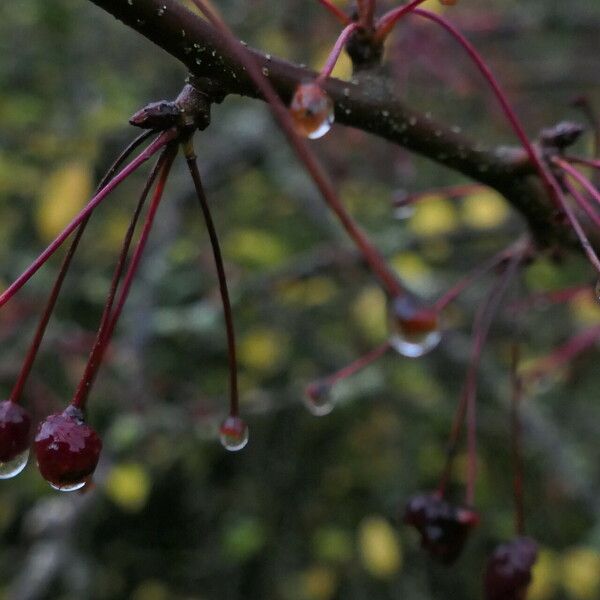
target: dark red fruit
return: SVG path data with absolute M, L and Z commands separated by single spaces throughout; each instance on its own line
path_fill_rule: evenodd
M 10 461 L 27 450 L 29 446 L 29 435 L 31 424 L 31 419 L 27 411 L 17 403 L 7 400 L 0 403 L 0 463 L 5 463 Z
M 35 451 L 39 469 L 43 477 L 55 488 L 65 491 L 77 490 L 85 484 L 86 478 L 92 474 L 96 467 L 102 446 L 102 442 L 95 430 L 85 423 L 82 411 L 75 406 L 71 405 L 61 413 L 50 415 L 39 426 L 35 440 Z
M 531 570 L 536 561 L 538 548 L 536 543 L 533 539 L 526 537 L 518 537 L 510 542 L 498 546 L 494 551 L 487 564 L 484 583 L 486 600 L 525 600 L 528 587 L 532 578 Z
M 405 509 L 404 522 L 415 527 L 421 535 L 421 545 L 436 559 L 445 564 L 452 564 L 459 556 L 470 532 L 479 522 L 479 515 L 473 510 L 468 508 L 450 504 L 437 493 L 421 494 L 410 499 Z

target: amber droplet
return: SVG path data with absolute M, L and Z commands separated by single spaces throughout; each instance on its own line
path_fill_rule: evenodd
M 311 139 L 316 139 L 321 137 L 327 133 L 331 128 L 334 121 L 334 105 L 332 100 L 322 88 L 317 84 L 313 82 L 309 82 L 298 85 L 289 107 L 290 113 L 295 125 L 298 134 Z
M 439 314 L 436 310 L 423 306 L 409 294 L 405 294 L 391 299 L 389 307 L 389 317 L 391 334 L 390 343 L 397 352 L 408 357 L 420 357 L 436 347 L 441 338 Z

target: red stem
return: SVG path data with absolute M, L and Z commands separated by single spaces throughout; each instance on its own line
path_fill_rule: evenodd
M 397 23 L 401 18 L 415 9 L 418 5 L 422 4 L 425 0 L 411 0 L 410 2 L 403 6 L 394 9 L 383 15 L 378 21 L 376 25 L 376 30 L 374 39 L 380 43 L 384 41 Z
M 333 373 L 319 380 L 321 382 L 331 386 L 342 380 L 351 376 L 375 362 L 385 354 L 390 348 L 390 343 L 386 341 L 366 354 Z
M 479 308 L 476 314 L 473 325 L 473 338 L 471 355 L 463 389 L 451 430 L 448 446 L 446 464 L 439 483 L 438 490 L 440 494 L 444 495 L 451 475 L 453 463 L 462 427 L 466 416 L 468 421 L 468 473 L 466 493 L 466 503 L 473 506 L 477 464 L 476 421 L 476 408 L 477 376 L 482 351 L 491 325 L 501 303 L 502 298 L 515 273 L 525 251 L 524 247 L 520 252 L 515 252 L 501 277 L 492 288 L 485 301 Z
M 355 31 L 360 27 L 358 23 L 354 22 L 348 25 L 342 30 L 331 51 L 325 64 L 317 78 L 314 81 L 319 84 L 330 76 L 348 40 Z
M 552 161 L 562 169 L 570 176 L 583 186 L 584 188 L 600 206 L 600 193 L 590 181 L 580 172 L 566 161 L 561 159 L 558 157 L 553 157 Z M 575 198 L 578 202 L 580 201 L 576 198 Z
M 425 199 L 432 196 L 442 196 L 451 199 L 455 199 L 481 190 L 490 189 L 486 186 L 479 184 L 463 184 L 431 189 L 420 192 L 409 194 L 402 198 L 393 200 L 394 207 L 402 207 L 416 204 Z
M 567 180 L 563 182 L 566 189 L 576 202 L 584 211 L 590 219 L 596 226 L 596 227 L 600 228 L 600 216 L 588 201 L 586 197 L 582 194 L 581 194 L 577 188 Z
M 155 189 L 141 235 L 124 278 L 122 288 L 116 305 L 106 326 L 103 335 L 99 330 L 100 343 L 95 345 L 84 374 L 74 396 L 72 403 L 76 407 L 84 409 L 94 380 L 109 342 L 111 338 L 129 293 L 130 288 L 146 244 L 159 205 L 162 198 L 165 185 L 174 159 L 176 154 L 177 146 L 167 150 L 166 156 L 157 185 Z M 91 362 L 94 366 L 88 370 Z
M 523 379 L 527 384 L 532 383 L 540 379 L 550 372 L 554 371 L 559 367 L 567 363 L 584 351 L 593 346 L 600 337 L 600 324 L 583 332 L 573 337 L 553 351 L 550 355 L 538 360 L 535 365 L 524 374 Z
M 55 252 L 69 235 L 83 222 L 104 199 L 107 195 L 162 147 L 177 135 L 177 131 L 173 129 L 165 132 L 132 161 L 91 199 L 88 203 L 69 224 L 33 262 L 0 296 L 0 307 L 7 303 Z
M 214 14 L 202 0 L 192 0 L 213 26 L 223 35 L 224 41 L 233 55 L 244 67 L 257 88 L 268 102 L 275 118 L 300 161 L 305 167 L 329 207 L 336 215 L 344 228 L 363 254 L 371 269 L 391 296 L 400 296 L 405 292 L 397 277 L 388 266 L 384 259 L 345 210 L 325 172 L 305 141 L 298 136 L 293 122 L 287 109 L 269 81 L 262 73 L 254 58 L 237 39 L 226 24 Z
M 194 183 L 200 207 L 202 211 L 208 232 L 218 277 L 219 288 L 223 307 L 227 338 L 230 382 L 230 416 L 239 416 L 239 401 L 235 334 L 232 310 L 228 291 L 227 280 L 218 238 L 208 203 L 202 184 L 196 161 L 196 157 L 190 140 L 185 150 L 187 163 Z
M 19 402 L 25 385 L 36 358 L 49 321 L 74 255 L 91 216 L 89 214 L 80 224 L 64 258 L 39 322 L 16 381 L 8 399 L 14 402 Z M 144 142 L 153 132 L 149 131 L 143 133 L 133 140 L 120 154 L 103 177 L 96 190 L 96 194 L 110 180 L 116 171 L 132 152 Z
M 77 406 L 81 404 L 87 389 L 91 387 L 99 366 L 99 355 L 106 332 L 120 279 L 123 273 L 132 238 L 142 209 L 145 203 L 148 194 L 157 176 L 165 161 L 165 155 L 164 150 L 149 176 L 140 195 L 131 220 L 125 235 L 118 260 L 113 273 L 106 302 L 104 306 L 95 340 L 90 353 L 87 364 L 74 396 L 74 402 Z
M 350 17 L 343 12 L 340 8 L 335 5 L 329 0 L 318 0 L 330 13 L 344 25 L 348 25 L 351 21 Z
M 515 522 L 516 534 L 520 536 L 524 535 L 525 527 L 523 486 L 524 474 L 522 450 L 522 427 L 520 417 L 520 405 L 522 400 L 523 388 L 521 379 L 518 375 L 519 353 L 518 345 L 514 343 L 512 349 L 511 372 L 511 445 L 513 465 L 513 483 L 515 510 Z
M 597 169 L 600 169 L 600 160 L 587 159 L 587 158 L 571 156 L 565 156 L 565 160 L 569 161 L 571 163 L 581 164 L 590 167 Z

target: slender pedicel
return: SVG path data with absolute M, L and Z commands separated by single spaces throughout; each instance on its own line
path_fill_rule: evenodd
M 16 280 L 0 295 L 0 307 L 7 303 L 52 255 L 64 241 L 106 197 L 115 188 L 142 164 L 150 158 L 161 148 L 178 135 L 177 130 L 173 129 L 163 133 L 149 146 L 133 160 L 118 174 L 107 183 L 88 203 L 68 225 Z
M 202 0 L 193 0 L 194 3 L 214 27 L 220 31 L 229 49 L 245 68 L 250 78 L 267 101 L 278 123 L 298 157 L 309 173 L 330 209 L 334 212 L 349 235 L 363 254 L 371 269 L 391 296 L 401 296 L 405 291 L 398 278 L 388 266 L 384 259 L 350 217 L 343 206 L 325 172 L 305 141 L 296 134 L 295 127 L 287 109 L 269 81 L 262 73 L 257 63 L 247 50 L 237 39 L 226 24 L 214 14 Z
M 412 1 L 403 6 L 394 9 L 383 15 L 376 24 L 376 30 L 374 39 L 380 43 L 384 41 L 397 23 L 401 18 L 412 11 L 426 0 L 412 0 Z
M 24 387 L 33 365 L 63 283 L 74 255 L 91 216 L 89 214 L 80 224 L 65 256 L 41 317 L 24 361 L 10 395 L 8 399 L 16 403 L 20 400 Z M 120 154 L 103 177 L 96 189 L 96 194 L 106 185 L 120 166 L 136 148 L 140 146 L 153 132 L 147 131 L 135 138 Z
M 590 181 L 581 173 L 566 161 L 558 157 L 553 157 L 552 162 L 560 167 L 565 172 L 582 186 L 600 206 L 600 193 Z M 571 195 L 573 195 L 571 191 Z
M 322 6 L 323 6 L 338 20 L 344 25 L 348 25 L 351 21 L 350 17 L 347 15 L 338 7 L 329 0 L 318 0 Z
M 588 200 L 572 183 L 565 179 L 563 182 L 564 186 L 571 196 L 583 210 L 596 227 L 600 228 L 600 216 L 597 211 L 592 206 Z
M 86 394 L 85 388 L 91 387 L 99 366 L 99 354 L 111 315 L 115 297 L 124 269 L 131 242 L 139 217 L 151 188 L 157 176 L 167 159 L 165 149 L 147 179 L 137 203 L 131 220 L 123 240 L 120 253 L 111 281 L 107 298 L 101 317 L 95 340 L 87 362 L 85 370 L 75 393 L 76 405 L 80 405 L 80 398 Z
M 229 415 L 233 417 L 239 417 L 239 401 L 235 334 L 233 317 L 227 284 L 227 280 L 218 238 L 208 203 L 202 184 L 196 161 L 196 156 L 190 139 L 184 146 L 185 156 L 190 173 L 194 183 L 199 204 L 203 214 L 209 236 L 218 278 L 219 288 L 223 307 L 227 338 L 230 382 L 230 406 Z
M 481 354 L 487 338 L 491 325 L 500 306 L 500 302 L 514 275 L 528 246 L 524 241 L 521 251 L 513 254 L 504 272 L 493 286 L 485 300 L 480 306 L 476 314 L 473 325 L 473 340 L 470 360 L 461 397 L 455 414 L 447 448 L 447 459 L 438 487 L 439 494 L 444 495 L 451 475 L 453 463 L 464 421 L 466 416 L 469 422 L 468 427 L 468 452 L 469 456 L 466 501 L 467 505 L 472 505 L 474 498 L 474 485 L 476 477 L 476 411 L 475 400 L 477 389 L 477 375 Z
M 579 164 L 590 167 L 596 169 L 600 169 L 600 160 L 586 158 L 584 157 L 580 157 L 569 155 L 567 155 L 563 158 L 570 163 Z
M 514 343 L 511 350 L 511 449 L 513 465 L 513 481 L 515 512 L 515 529 L 518 536 L 524 535 L 525 529 L 523 486 L 524 476 L 522 442 L 522 428 L 520 416 L 520 406 L 523 394 L 523 388 L 522 381 L 518 373 L 518 368 L 520 356 L 518 344 Z
M 552 353 L 538 360 L 533 367 L 529 368 L 522 376 L 524 383 L 528 385 L 537 381 L 572 360 L 577 356 L 595 344 L 600 338 L 600 325 L 599 325 L 586 330 L 579 334 L 571 338 L 564 344 L 555 349 Z
M 372 364 L 382 357 L 391 347 L 390 341 L 387 341 L 337 371 L 308 384 L 305 389 L 305 394 L 308 401 L 307 406 L 312 413 L 317 416 L 322 416 L 328 414 L 333 408 L 333 403 L 331 399 L 331 390 L 335 384 L 353 375 Z
M 155 189 L 139 240 L 124 277 L 118 300 L 109 320 L 105 321 L 103 314 L 104 331 L 99 330 L 96 343 L 88 362 L 88 366 L 73 398 L 72 405 L 79 409 L 84 409 L 91 387 L 102 361 L 105 352 L 128 296 L 131 285 L 147 242 L 150 231 L 153 225 L 157 209 L 161 201 L 165 185 L 174 159 L 177 151 L 177 146 L 173 145 L 167 149 L 157 185 Z M 120 259 L 115 272 L 122 268 Z
M 330 76 L 337 62 L 337 61 L 347 42 L 354 32 L 360 27 L 358 23 L 354 22 L 349 24 L 343 29 L 335 43 L 328 57 L 324 66 L 315 81 L 318 85 Z

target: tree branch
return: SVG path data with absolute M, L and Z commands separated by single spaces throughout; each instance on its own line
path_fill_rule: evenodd
M 368 132 L 397 144 L 501 192 L 524 218 L 537 241 L 543 245 L 559 243 L 573 245 L 571 232 L 554 218 L 552 206 L 524 152 L 517 148 L 502 147 L 487 149 L 453 129 L 405 106 L 398 98 L 388 81 L 379 74 L 362 74 L 350 83 L 330 78 L 325 82 L 324 87 L 335 103 L 336 122 Z M 228 51 L 219 33 L 209 24 L 174 0 L 91 0 L 97 5 L 162 48 L 185 65 L 200 81 L 223 97 L 229 94 L 261 97 L 242 66 Z M 249 48 L 261 68 L 284 101 L 288 102 L 298 83 L 317 77 L 313 71 Z

